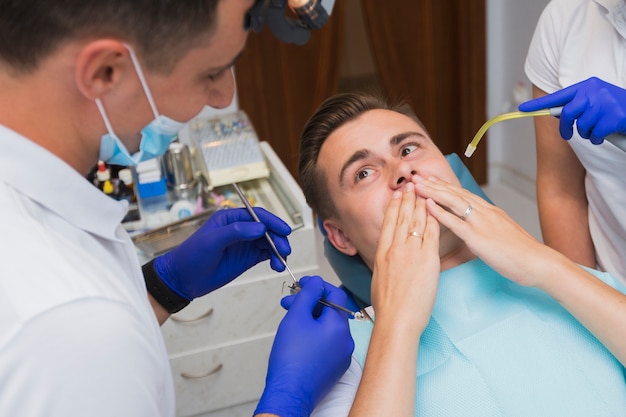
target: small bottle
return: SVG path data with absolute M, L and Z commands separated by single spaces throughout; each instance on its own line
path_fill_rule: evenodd
M 132 203 L 136 201 L 136 196 L 134 191 L 133 182 L 133 178 L 131 170 L 128 168 L 124 168 L 119 171 L 118 174 L 119 181 L 117 199 L 120 200 L 124 199 Z
M 114 187 L 112 182 L 110 181 L 112 180 L 106 180 L 103 185 L 102 190 L 106 195 L 112 196 L 114 192 Z
M 104 191 L 105 183 L 108 181 L 110 185 L 110 172 L 106 165 L 105 161 L 98 161 L 98 168 L 96 172 L 96 186 L 102 191 Z M 112 184 L 111 187 L 112 189 Z

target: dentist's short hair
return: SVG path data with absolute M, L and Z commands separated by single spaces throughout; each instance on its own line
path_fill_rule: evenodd
M 53 53 L 66 42 L 85 39 L 106 38 L 122 40 L 132 45 L 150 70 L 167 74 L 174 66 L 178 59 L 199 42 L 208 40 L 215 25 L 217 6 L 220 0 L 0 0 L 0 66 L 16 75 L 25 74 L 36 70 L 40 62 Z
M 306 124 L 301 135 L 298 166 L 300 183 L 307 202 L 321 219 L 326 219 L 337 214 L 335 203 L 330 199 L 327 185 L 328 180 L 318 168 L 317 163 L 322 145 L 331 134 L 346 123 L 355 119 L 367 111 L 380 109 L 393 111 L 408 116 L 427 132 L 425 127 L 408 104 L 401 102 L 393 104 L 386 101 L 377 95 L 361 93 L 343 93 L 331 97 L 322 103 Z

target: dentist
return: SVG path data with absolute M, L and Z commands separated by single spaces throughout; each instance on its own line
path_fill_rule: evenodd
M 168 416 L 175 416 L 174 390 L 168 356 L 158 327 L 174 312 L 184 308 L 190 301 L 223 286 L 254 265 L 269 259 L 271 267 L 280 271 L 285 267 L 272 253 L 263 235 L 269 232 L 282 256 L 290 254 L 288 225 L 264 209 L 255 209 L 262 223 L 254 222 L 243 208 L 218 212 L 181 246 L 141 267 L 130 238 L 121 225 L 126 207 L 102 194 L 84 178 L 99 159 L 128 166 L 164 153 L 174 135 L 206 105 L 222 109 L 232 101 L 234 84 L 231 68 L 244 47 L 248 35 L 243 23 L 253 0 L 92 0 L 45 2 L 0 0 L 0 211 L 0 379 L 0 416 Z M 271 353 L 267 382 L 256 413 L 283 416 L 306 416 L 348 366 L 353 346 L 345 314 L 330 308 L 317 309 L 321 297 L 339 304 L 345 303 L 345 294 L 317 277 L 303 277 L 301 293 L 289 299 L 289 309 L 278 330 Z

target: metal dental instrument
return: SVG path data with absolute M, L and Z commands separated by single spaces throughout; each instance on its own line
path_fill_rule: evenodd
M 349 316 L 355 319 L 360 320 L 362 320 L 367 317 L 365 317 L 364 310 L 362 311 L 353 311 L 347 308 L 337 304 L 328 301 L 323 298 L 321 299 L 320 299 L 319 303 L 332 308 L 346 312 Z M 373 321 L 368 315 L 367 318 L 368 318 Z
M 281 261 L 290 275 L 294 282 L 290 287 L 292 294 L 296 294 L 301 288 L 299 283 L 292 271 L 290 269 L 286 261 L 279 252 L 270 236 L 266 230 L 265 237 L 274 253 Z M 361 320 L 368 319 L 373 322 L 373 319 L 363 310 L 355 312 L 342 306 L 321 298 L 318 303 L 347 313 L 355 319 Z M 255 221 L 260 223 L 260 220 L 254 211 L 247 198 L 237 183 L 232 183 L 233 187 L 239 196 L 248 212 Z
M 266 230 L 265 237 L 274 253 L 281 261 L 290 275 L 294 282 L 294 285 L 299 285 L 298 281 L 293 273 L 290 269 L 286 261 L 279 252 L 270 236 Z M 232 185 L 236 191 L 252 218 L 257 222 L 262 223 L 258 217 L 254 211 L 247 198 L 237 183 L 232 183 Z
M 373 322 L 372 318 L 364 311 L 366 310 L 356 311 L 356 312 L 349 309 L 340 305 L 330 302 L 323 298 L 319 299 L 319 303 L 324 305 L 347 313 L 351 317 L 355 319 L 360 320 L 368 319 Z M 300 286 L 298 282 L 292 286 L 289 286 L 290 290 L 291 290 L 291 294 L 297 294 L 300 290 Z
M 545 109 L 529 112 L 523 112 L 519 111 L 502 114 L 494 117 L 483 124 L 467 147 L 464 155 L 469 158 L 473 155 L 479 142 L 489 127 L 498 122 L 506 120 L 527 117 L 544 116 L 549 115 L 555 117 L 560 117 L 563 107 L 554 107 L 552 108 Z M 611 134 L 604 139 L 626 152 L 626 136 L 616 133 L 618 134 Z

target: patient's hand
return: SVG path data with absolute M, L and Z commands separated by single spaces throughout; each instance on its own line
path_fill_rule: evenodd
M 482 198 L 460 187 L 436 178 L 416 179 L 417 194 L 427 199 L 426 204 L 429 213 L 466 243 L 470 250 L 502 275 L 522 285 L 529 286 L 536 286 L 539 284 L 533 280 L 548 268 L 553 252 L 535 239 L 513 220 L 501 209 L 489 203 Z M 472 209 L 468 210 L 469 205 Z
M 378 415 L 413 416 L 416 402 L 416 380 L 415 376 L 420 338 L 429 321 L 436 295 L 440 269 L 439 248 L 439 226 L 436 220 L 427 213 L 424 200 L 416 196 L 413 184 L 408 184 L 404 192 L 397 191 L 390 202 L 384 217 L 374 262 L 371 295 L 376 315 L 362 376 L 349 416 Z
M 409 183 L 403 192 L 397 191 L 390 202 L 384 218 L 373 270 L 372 289 L 372 301 L 376 315 L 376 322 L 387 320 L 405 325 L 417 332 L 412 334 L 421 335 L 429 320 L 436 295 L 440 269 L 439 248 L 439 226 L 435 218 L 428 214 L 425 205 L 425 200 L 416 196 L 413 183 Z

